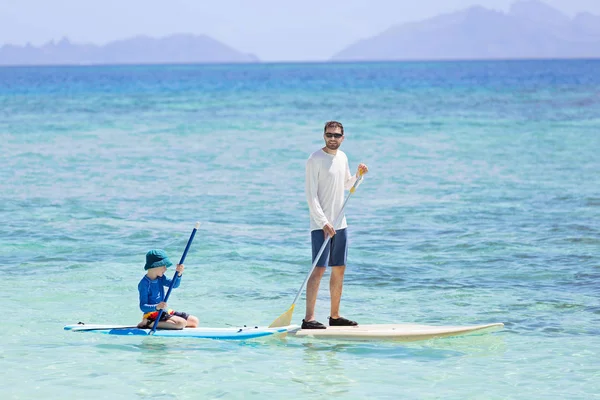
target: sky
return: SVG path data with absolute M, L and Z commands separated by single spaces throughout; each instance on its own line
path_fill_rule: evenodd
M 24 45 L 30 43 L 37 46 L 67 36 L 72 42 L 104 44 L 110 41 L 140 35 L 159 37 L 177 33 L 205 34 L 244 53 L 252 53 L 264 61 L 325 61 L 342 49 L 358 40 L 376 35 L 396 24 L 421 20 L 440 14 L 456 11 L 475 5 L 506 12 L 515 0 L 423 0 L 413 1 L 391 0 L 210 0 L 0 0 L 0 44 Z M 549 5 L 570 16 L 586 11 L 600 16 L 600 0 L 543 0 Z

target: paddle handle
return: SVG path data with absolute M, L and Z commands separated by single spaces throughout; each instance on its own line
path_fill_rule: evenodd
M 327 236 L 324 242 L 316 256 L 312 264 L 311 268 L 305 278 L 292 303 L 294 305 L 311 275 L 327 245 L 331 238 L 330 236 Z M 340 219 L 343 214 L 344 209 L 350 197 L 363 180 L 363 175 L 362 171 L 359 171 L 359 175 L 356 181 L 350 190 L 339 212 L 334 221 L 333 226 L 334 230 L 337 225 Z
M 197 222 L 188 240 L 187 244 L 180 260 L 179 264 L 183 264 L 195 235 L 200 224 L 201 223 Z M 177 277 L 178 272 L 176 270 L 166 295 L 163 301 L 166 303 L 167 302 Z M 158 315 L 153 326 L 151 333 L 152 335 L 155 331 L 162 315 L 164 309 L 160 309 Z

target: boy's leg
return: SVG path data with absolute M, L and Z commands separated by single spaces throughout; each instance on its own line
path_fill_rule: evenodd
M 198 327 L 199 323 L 199 319 L 196 317 L 192 315 L 189 315 L 187 319 L 187 322 L 186 327 L 193 328 L 194 328 Z
M 175 312 L 171 314 L 165 311 L 161 315 L 160 320 L 157 325 L 157 329 L 164 329 L 177 330 L 182 329 L 186 326 L 186 322 L 187 314 L 183 313 Z M 144 315 L 142 322 L 138 323 L 138 328 L 146 329 L 150 329 L 154 326 L 155 322 L 158 312 L 153 312 Z
M 159 321 L 158 325 L 157 327 L 161 329 L 181 330 L 182 329 L 186 326 L 187 321 L 183 318 L 178 316 L 173 315 L 168 318 L 169 319 L 163 321 Z
M 151 327 L 152 321 L 144 317 L 140 323 L 138 323 L 137 328 L 144 329 L 148 329 L 146 328 Z
M 185 312 L 174 311 L 172 316 L 176 316 L 182 318 L 186 321 L 186 323 L 185 327 L 194 328 L 198 327 L 199 323 L 199 322 L 198 318 Z

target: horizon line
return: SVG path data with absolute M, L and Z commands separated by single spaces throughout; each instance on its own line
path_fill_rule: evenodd
M 262 61 L 222 62 L 218 61 L 212 62 L 179 62 L 117 63 L 67 63 L 45 64 L 0 64 L 0 68 L 25 68 L 40 67 L 44 68 L 63 67 L 80 67 L 84 68 L 89 67 L 123 67 L 176 66 L 237 66 L 278 65 L 313 64 L 377 64 L 400 63 L 430 63 L 485 62 L 513 62 L 532 61 L 536 62 L 545 61 L 600 61 L 600 56 L 593 56 L 589 57 L 511 57 L 503 58 L 499 57 L 495 58 L 451 58 L 437 59 L 433 58 L 413 59 L 392 59 L 388 60 L 384 59 L 360 60 L 280 60 Z

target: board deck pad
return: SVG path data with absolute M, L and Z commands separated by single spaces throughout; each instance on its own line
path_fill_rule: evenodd
M 287 334 L 298 337 L 304 337 L 324 339 L 371 340 L 414 341 L 479 333 L 487 333 L 504 328 L 504 323 L 490 323 L 492 324 L 456 326 L 443 326 L 412 324 L 378 324 L 351 326 L 345 327 L 337 326 L 327 327 L 327 329 L 300 329 Z

